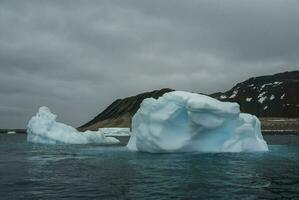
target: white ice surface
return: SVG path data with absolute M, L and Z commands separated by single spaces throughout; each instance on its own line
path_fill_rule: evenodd
M 120 142 L 115 138 L 111 137 L 107 137 L 100 131 L 90 131 L 80 132 L 76 130 L 76 129 L 72 127 L 62 123 L 56 122 L 56 115 L 52 114 L 49 108 L 45 107 L 41 107 L 36 115 L 32 117 L 27 126 L 27 141 L 35 143 L 56 144 L 85 144 L 89 143 L 110 144 L 115 144 Z
M 165 94 L 157 100 L 152 98 L 145 99 L 142 103 L 140 108 L 134 116 L 132 124 L 132 134 L 127 147 L 131 150 L 154 153 L 189 152 L 232 152 L 255 151 L 268 151 L 268 147 L 262 136 L 260 126 L 260 122 L 255 116 L 248 114 L 240 113 L 239 105 L 236 103 L 222 102 L 207 96 L 198 94 L 178 91 Z
M 130 133 L 130 128 L 101 128 L 97 130 L 102 133 L 106 136 L 128 136 L 132 135 Z

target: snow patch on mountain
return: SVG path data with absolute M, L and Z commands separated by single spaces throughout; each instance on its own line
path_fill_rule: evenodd
M 274 100 L 275 98 L 276 97 L 272 94 L 270 97 L 270 100 Z
M 238 90 L 234 90 L 233 93 L 229 98 L 235 98 L 238 93 Z

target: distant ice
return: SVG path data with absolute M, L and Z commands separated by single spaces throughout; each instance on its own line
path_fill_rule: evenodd
M 251 102 L 252 98 L 246 98 L 247 103 L 248 102 Z
M 278 122 L 291 121 L 296 121 L 296 119 L 286 119 L 288 120 L 284 119 L 270 119 L 267 121 Z
M 98 131 L 102 133 L 106 136 L 112 136 L 110 137 L 117 136 L 130 136 L 130 128 L 99 128 Z
M 280 98 L 281 100 L 284 99 L 285 95 L 285 92 Z
M 76 130 L 76 129 L 72 127 L 62 123 L 56 122 L 56 115 L 52 114 L 49 108 L 45 107 L 40 107 L 38 113 L 34 116 L 32 118 L 29 122 L 27 126 L 27 141 L 35 143 L 56 144 L 85 144 L 89 143 L 108 144 L 115 144 L 120 142 L 115 138 L 111 137 L 107 137 L 100 131 L 90 131 L 80 132 Z
M 154 153 L 189 152 L 232 152 L 255 151 L 268 151 L 268 147 L 261 134 L 260 121 L 254 116 L 249 114 L 241 113 L 238 103 L 222 102 L 208 96 L 180 91 L 176 91 L 165 94 L 157 100 L 152 98 L 145 99 L 142 103 L 140 108 L 134 116 L 132 124 L 132 135 L 127 146 L 131 150 Z

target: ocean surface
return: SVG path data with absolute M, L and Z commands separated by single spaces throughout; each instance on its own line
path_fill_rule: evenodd
M 92 145 L 42 145 L 27 143 L 25 135 L 12 135 L 0 134 L 0 199 L 127 199 L 212 199 L 299 199 L 299 145 L 285 143 L 270 145 L 270 151 L 265 153 L 236 153 L 174 154 L 153 154 L 130 152 L 124 147 L 104 147 Z M 293 136 L 290 141 L 299 140 L 298 136 Z

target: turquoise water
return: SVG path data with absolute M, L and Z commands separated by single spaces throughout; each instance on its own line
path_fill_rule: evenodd
M 206 154 L 158 154 L 134 153 L 130 152 L 124 147 L 103 147 L 91 145 L 40 145 L 27 143 L 24 135 L 9 135 L 1 134 L 0 139 L 0 199 L 115 199 L 229 199 L 269 199 L 286 198 L 299 199 L 299 146 L 293 145 L 270 145 L 270 152 L 264 153 L 228 153 Z

